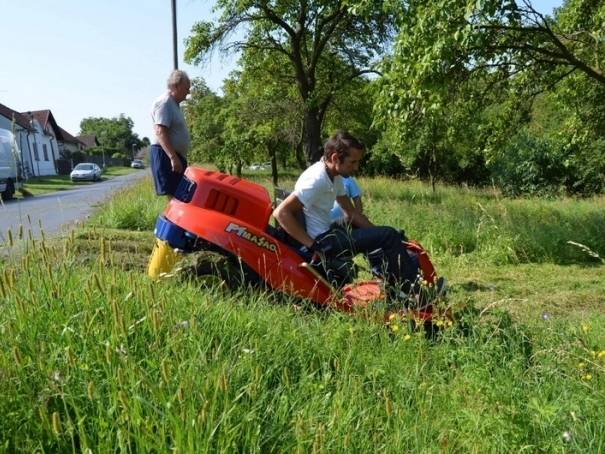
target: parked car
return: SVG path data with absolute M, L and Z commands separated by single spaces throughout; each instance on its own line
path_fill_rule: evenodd
M 251 170 L 256 170 L 260 169 L 260 165 L 255 163 L 256 164 L 252 164 L 249 168 Z
M 80 163 L 74 168 L 70 174 L 71 181 L 84 181 L 88 180 L 93 181 L 99 181 L 101 178 L 101 168 L 97 164 L 91 163 Z
M 133 168 L 144 169 L 144 165 L 143 161 L 139 159 L 134 159 L 131 164 L 131 168 Z
M 260 167 L 260 169 L 265 170 L 270 170 L 271 168 L 271 162 L 264 162 Z

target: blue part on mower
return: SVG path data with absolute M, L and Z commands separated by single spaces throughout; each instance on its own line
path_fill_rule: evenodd
M 154 231 L 154 235 L 159 239 L 167 242 L 172 248 L 184 250 L 186 249 L 187 237 L 189 236 L 187 231 L 167 220 L 163 214 L 158 219 Z

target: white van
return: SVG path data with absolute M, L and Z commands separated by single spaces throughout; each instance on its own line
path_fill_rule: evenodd
M 20 157 L 20 153 L 17 144 L 11 131 L 4 129 L 0 129 L 0 195 L 3 200 L 9 200 L 13 198 L 15 191 L 22 188 L 23 180 L 23 172 Z M 14 146 L 15 154 L 12 151 Z

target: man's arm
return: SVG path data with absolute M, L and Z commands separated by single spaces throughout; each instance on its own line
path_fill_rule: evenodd
M 183 169 L 182 163 L 172 145 L 170 140 L 167 126 L 159 124 L 155 124 L 155 133 L 158 140 L 162 148 L 166 153 L 170 159 L 173 171 L 177 173 L 182 173 Z
M 347 195 L 337 196 L 336 199 L 346 217 L 355 225 L 361 228 L 369 227 L 373 227 L 375 225 L 370 222 L 364 214 L 355 207 Z
M 295 213 L 303 209 L 303 205 L 295 194 L 291 193 L 285 200 L 283 200 L 273 212 L 273 216 L 289 235 L 308 248 L 311 248 L 314 240 L 304 229 L 296 219 Z
M 363 213 L 363 205 L 362 200 L 360 195 L 355 197 L 354 196 L 353 201 L 354 207 L 361 213 Z

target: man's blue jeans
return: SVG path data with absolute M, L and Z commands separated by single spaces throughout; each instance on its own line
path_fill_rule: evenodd
M 407 252 L 400 233 L 392 227 L 386 226 L 380 226 L 365 228 L 353 228 L 345 226 L 339 227 L 334 227 L 330 230 L 319 235 L 316 239 L 321 239 L 322 244 L 330 244 L 336 256 L 343 255 L 349 255 L 366 254 L 377 249 L 382 249 L 389 284 L 399 287 L 404 294 L 410 294 L 417 276 L 418 271 L 413 261 Z

